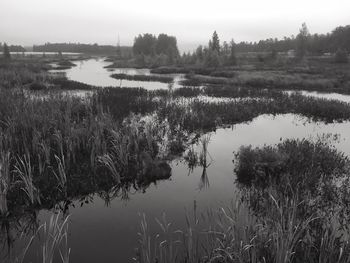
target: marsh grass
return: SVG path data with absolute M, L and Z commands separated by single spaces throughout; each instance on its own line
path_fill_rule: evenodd
M 174 262 L 291 262 L 295 263 L 304 262 L 348 262 L 350 254 L 347 203 L 348 190 L 342 188 L 338 183 L 342 182 L 347 189 L 347 181 L 340 179 L 349 176 L 349 162 L 346 156 L 339 152 L 329 144 L 331 140 L 328 136 L 314 140 L 286 140 L 275 147 L 269 146 L 253 149 L 249 147 L 242 147 L 238 154 L 238 163 L 235 171 L 238 175 L 238 181 L 245 185 L 236 196 L 236 200 L 231 206 L 215 209 L 209 209 L 199 214 L 195 203 L 192 218 L 185 214 L 186 228 L 177 230 L 163 215 L 163 222 L 160 226 L 160 231 L 152 237 L 153 230 L 145 227 L 139 235 L 141 240 L 146 241 L 149 251 L 167 244 L 166 250 L 162 250 L 162 255 L 155 253 L 148 254 L 148 262 L 156 262 L 160 259 L 166 258 Z M 137 262 L 142 262 L 144 246 L 140 246 Z M 143 215 L 143 225 L 147 224 Z
M 159 169 L 160 161 L 184 153 L 193 132 L 213 130 L 219 125 L 227 125 L 249 121 L 261 114 L 278 114 L 291 113 L 304 115 L 312 119 L 331 122 L 348 120 L 350 116 L 350 106 L 345 103 L 304 97 L 299 94 L 288 95 L 277 91 L 267 91 L 230 87 L 208 87 L 200 89 L 183 89 L 168 91 L 147 91 L 143 89 L 107 88 L 95 92 L 91 97 L 82 99 L 49 92 L 43 99 L 31 99 L 28 93 L 20 89 L 0 89 L 0 123 L 4 152 L 9 152 L 13 159 L 10 163 L 10 171 L 16 170 L 15 180 L 20 179 L 27 194 L 29 202 L 37 202 L 36 194 L 47 203 L 51 204 L 68 196 L 75 195 L 82 181 L 86 182 L 85 187 L 96 189 L 106 185 L 109 180 L 114 178 L 114 183 L 119 182 L 118 178 L 141 178 L 142 170 Z M 216 101 L 204 101 L 196 97 L 199 94 L 220 97 L 236 98 L 256 95 L 260 99 Z M 9 187 L 12 203 L 17 188 Z M 144 116 L 157 116 L 149 121 L 144 120 Z M 205 157 L 201 161 L 208 165 Z M 100 175 L 97 181 L 96 174 Z
M 0 151 L 0 214 L 5 216 L 8 211 L 7 200 L 7 194 L 11 185 L 10 174 L 10 161 L 11 157 L 10 152 L 6 152 Z
M 339 232 L 329 225 L 331 221 L 337 220 L 337 216 L 320 218 L 315 215 L 306 217 L 300 217 L 301 203 L 296 197 L 279 199 L 271 193 L 269 197 L 270 205 L 264 217 L 257 217 L 246 207 L 247 203 L 240 201 L 232 202 L 230 206 L 205 211 L 200 214 L 196 211 L 196 202 L 192 216 L 185 214 L 186 225 L 184 229 L 174 230 L 174 226 L 166 219 L 167 215 L 163 214 L 162 220 L 156 220 L 160 230 L 153 235 L 150 235 L 155 231 L 150 229 L 144 213 L 140 224 L 139 245 L 137 256 L 133 259 L 137 262 L 272 262 L 280 263 L 295 262 L 348 262 L 350 250 L 347 238 L 339 240 Z M 317 238 L 309 235 L 313 223 L 320 225 L 322 230 Z
M 197 150 L 196 151 L 193 145 L 189 148 L 189 150 L 184 154 L 184 159 L 188 167 L 189 172 L 189 176 L 191 174 L 196 167 L 200 166 L 202 169 L 202 171 L 199 184 L 199 189 L 201 190 L 210 186 L 209 180 L 207 172 L 207 168 L 211 165 L 212 161 L 213 161 L 208 150 L 208 146 L 210 142 L 211 135 L 209 134 L 205 134 L 200 137 L 197 147 L 196 145 Z M 208 158 L 210 158 L 210 162 L 208 162 Z
M 211 160 L 212 159 L 208 150 L 208 146 L 210 142 L 210 138 L 211 138 L 210 134 L 204 134 L 200 140 L 201 150 L 199 156 L 199 162 L 202 167 L 206 169 L 207 168 L 211 165 L 211 162 L 208 163 L 208 156 Z
M 173 82 L 173 78 L 171 77 L 166 76 L 148 75 L 132 75 L 124 74 L 120 73 L 122 74 L 112 74 L 111 77 L 117 79 L 127 80 L 144 81 L 154 81 L 166 83 L 170 83 Z
M 342 152 L 338 152 L 328 141 L 322 138 L 319 138 L 313 141 L 305 139 L 301 140 L 296 140 L 292 139 L 286 140 L 274 146 L 265 146 L 261 148 L 253 148 L 249 146 L 242 146 L 236 155 L 237 161 L 236 160 L 235 172 L 239 185 L 248 190 L 251 202 L 258 209 L 260 205 L 265 206 L 263 200 L 267 200 L 266 195 L 271 187 L 286 196 L 292 196 L 296 188 L 298 191 L 299 199 L 305 199 L 310 200 L 303 204 L 305 212 L 312 213 L 323 209 L 329 213 L 334 212 L 340 207 L 345 214 L 348 213 L 347 206 L 347 191 L 341 187 L 342 183 L 346 188 L 347 180 L 343 180 L 349 175 L 349 159 Z M 249 192 L 250 187 L 251 188 L 260 190 L 255 192 Z
M 39 191 L 34 184 L 33 179 L 33 170 L 31 162 L 30 157 L 29 155 L 25 155 L 22 157 L 17 157 L 16 160 L 16 164 L 14 167 L 14 172 L 18 175 L 21 180 L 22 185 L 21 189 L 26 195 L 30 204 L 33 205 L 37 203 L 40 204 L 40 195 Z
M 9 215 L 6 219 L 16 218 L 18 211 L 25 211 L 24 216 L 35 209 L 48 208 L 61 204 L 67 209 L 69 201 L 80 196 L 87 197 L 98 192 L 108 204 L 113 198 L 129 199 L 130 190 L 143 191 L 155 180 L 168 178 L 171 170 L 165 160 L 172 159 L 175 154 L 183 153 L 193 133 L 212 130 L 221 125 L 240 123 L 249 121 L 261 114 L 281 114 L 290 113 L 303 115 L 313 120 L 329 122 L 350 120 L 350 104 L 313 98 L 306 98 L 297 93 L 290 95 L 277 91 L 263 90 L 256 88 L 236 88 L 232 86 L 183 89 L 168 91 L 148 91 L 141 89 L 106 88 L 95 92 L 90 98 L 83 99 L 51 93 L 40 99 L 32 99 L 25 90 L 25 85 L 37 81 L 55 83 L 63 89 L 93 88 L 65 80 L 52 80 L 40 70 L 19 68 L 16 76 L 8 66 L 1 68 L 0 79 L 5 80 L 0 91 L 0 114 L 1 176 L 0 187 L 2 195 L 1 205 L 2 213 Z M 144 219 L 141 234 L 140 262 L 153 262 L 157 259 L 164 262 L 299 262 L 305 255 L 320 262 L 339 260 L 346 262 L 349 256 L 347 243 L 340 242 L 338 237 L 325 233 L 323 239 L 312 233 L 310 238 L 304 234 L 320 225 L 327 229 L 322 220 L 313 220 L 319 210 L 309 210 L 310 214 L 300 217 L 306 207 L 316 203 L 317 199 L 309 199 L 305 202 L 299 202 L 304 198 L 294 197 L 289 189 L 291 184 L 296 188 L 304 185 L 296 180 L 274 185 L 275 189 L 266 188 L 263 183 L 277 181 L 279 169 L 286 166 L 286 152 L 293 150 L 290 156 L 301 157 L 306 163 L 289 167 L 314 168 L 314 173 L 292 173 L 310 188 L 310 194 L 318 193 L 318 186 L 325 190 L 317 198 L 346 201 L 348 190 L 344 186 L 336 191 L 328 191 L 333 175 L 329 170 L 336 171 L 339 179 L 343 179 L 345 174 L 343 158 L 322 145 L 290 142 L 277 150 L 273 148 L 267 151 L 247 150 L 249 161 L 247 167 L 256 169 L 246 178 L 254 189 L 246 192 L 252 209 L 264 205 L 266 209 L 259 219 L 251 215 L 243 221 L 235 217 L 243 212 L 236 207 L 210 211 L 199 217 L 195 211 L 193 218 L 187 217 L 187 228 L 180 231 L 175 230 L 165 216 L 157 222 L 162 230 L 161 235 L 154 237 L 149 234 L 149 227 Z M 46 238 L 42 246 L 46 263 L 54 257 L 57 246 L 67 241 L 67 236 L 57 218 L 43 228 Z M 210 163 L 208 149 L 209 136 L 203 136 L 201 154 L 190 154 L 191 163 L 199 163 L 203 166 L 202 185 L 208 185 L 206 169 Z M 227 98 L 258 97 L 249 100 L 205 101 L 197 98 L 198 94 Z M 328 184 L 322 185 L 315 183 L 320 171 Z M 69 258 L 69 248 L 62 251 L 62 261 L 67 262 Z M 254 202 L 254 195 L 264 197 L 262 204 Z M 281 189 L 288 195 L 277 195 L 278 186 L 289 186 Z M 265 169 L 275 176 L 273 181 L 265 173 Z M 319 254 L 327 249 L 335 251 L 331 254 Z M 313 154 L 299 155 L 317 152 L 321 158 Z M 341 220 L 334 213 L 334 221 Z M 19 194 L 19 188 L 26 194 Z M 324 203 L 325 207 L 329 207 L 330 203 Z M 207 224 L 203 231 L 202 224 Z
M 39 235 L 42 235 L 39 239 L 42 253 L 41 262 L 46 263 L 53 263 L 55 257 L 57 252 L 58 252 L 62 263 L 69 263 L 70 249 L 68 245 L 68 221 L 69 217 L 65 217 L 61 223 L 60 220 L 61 214 L 51 215 L 49 222 L 44 223 L 38 230 Z

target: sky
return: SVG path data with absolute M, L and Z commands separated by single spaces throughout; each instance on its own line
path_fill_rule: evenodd
M 244 41 L 255 41 L 272 37 L 280 38 L 297 34 L 302 23 L 305 21 L 311 33 L 326 33 L 338 26 L 350 24 L 350 0 L 286 0 L 178 0 L 64 0 L 0 0 L 0 42 L 4 42 L 29 46 L 35 44 L 42 44 L 46 42 L 71 42 L 109 44 L 115 45 L 119 36 L 121 45 L 132 45 L 134 37 L 141 33 L 150 33 L 154 34 L 165 33 L 176 36 L 180 50 L 185 51 L 192 50 L 199 44 L 206 44 L 215 29 L 218 33 L 221 41 L 233 39 L 237 42 Z

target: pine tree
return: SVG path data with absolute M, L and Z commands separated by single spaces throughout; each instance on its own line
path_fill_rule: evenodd
M 214 31 L 211 41 L 209 43 L 209 48 L 213 51 L 217 51 L 219 54 L 220 50 L 220 41 L 218 35 L 216 31 Z
M 307 50 L 307 43 L 310 36 L 309 30 L 308 29 L 306 25 L 306 23 L 303 23 L 299 33 L 297 37 L 297 47 L 296 54 L 299 59 L 303 59 L 305 57 Z
M 232 39 L 230 43 L 230 49 L 229 64 L 231 65 L 235 65 L 237 64 L 236 53 L 236 49 L 235 47 L 236 45 L 233 39 Z
M 11 59 L 11 56 L 9 48 L 7 44 L 5 43 L 4 42 L 3 49 L 3 55 L 4 59 L 9 60 Z

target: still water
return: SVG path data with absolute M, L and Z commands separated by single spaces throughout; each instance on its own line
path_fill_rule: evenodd
M 212 160 L 210 165 L 207 169 L 207 178 L 202 177 L 202 168 L 195 168 L 191 174 L 186 165 L 180 158 L 171 162 L 172 174 L 170 180 L 158 181 L 157 185 L 151 185 L 144 191 L 129 191 L 127 200 L 121 200 L 121 196 L 116 197 L 108 204 L 97 194 L 91 195 L 93 201 L 80 207 L 80 202 L 75 201 L 76 208 L 70 208 L 69 231 L 69 244 L 71 248 L 71 262 L 76 263 L 82 262 L 86 263 L 101 262 L 107 263 L 118 262 L 133 262 L 134 249 L 137 245 L 137 234 L 139 222 L 139 213 L 146 213 L 151 229 L 159 231 L 154 218 L 161 218 L 163 211 L 173 223 L 173 231 L 185 226 L 185 209 L 191 210 L 195 199 L 200 210 L 208 207 L 228 204 L 230 200 L 234 199 L 235 188 L 235 176 L 233 172 L 234 165 L 232 162 L 235 152 L 243 145 L 261 146 L 279 143 L 281 139 L 294 138 L 314 138 L 326 133 L 339 134 L 341 139 L 334 145 L 340 150 L 350 155 L 350 122 L 335 124 L 328 124 L 309 122 L 305 118 L 291 114 L 277 116 L 261 115 L 250 122 L 236 125 L 229 128 L 223 128 L 211 133 L 211 138 L 208 148 Z M 47 220 L 51 213 L 47 211 L 40 211 L 38 217 L 41 223 Z M 26 262 L 35 262 L 36 255 L 32 252 L 33 247 L 26 257 Z
M 107 62 L 102 58 L 97 58 L 95 59 L 84 60 L 78 61 L 73 61 L 77 66 L 70 69 L 64 70 L 54 70 L 51 72 L 64 72 L 68 79 L 96 86 L 107 87 L 111 86 L 116 87 L 141 87 L 150 90 L 162 89 L 166 89 L 169 87 L 169 83 L 164 83 L 153 81 L 142 81 L 122 80 L 114 79 L 109 75 L 117 73 L 122 73 L 132 75 L 158 75 L 156 74 L 152 74 L 149 69 L 122 68 L 114 69 L 110 69 L 104 68 L 112 63 L 111 62 Z M 170 74 L 164 76 L 170 76 L 174 78 L 173 88 L 180 87 L 179 81 L 183 79 L 183 75 L 179 74 Z

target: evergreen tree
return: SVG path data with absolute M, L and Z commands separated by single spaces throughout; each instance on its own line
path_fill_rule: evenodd
M 216 51 L 218 54 L 220 51 L 220 41 L 218 35 L 216 31 L 214 31 L 211 41 L 209 43 L 209 47 L 212 51 Z
M 230 43 L 230 48 L 229 63 L 231 65 L 235 65 L 237 64 L 236 51 L 236 47 L 235 47 L 236 45 L 233 39 L 232 39 Z
M 206 54 L 205 61 L 205 66 L 209 67 L 213 67 L 214 68 L 218 67 L 220 63 L 219 58 L 218 52 L 216 50 L 212 50 L 210 48 Z
M 3 55 L 4 59 L 9 60 L 11 59 L 11 56 L 9 48 L 7 44 L 5 43 L 4 42 L 3 49 Z
M 310 36 L 309 30 L 308 29 L 306 25 L 306 23 L 303 23 L 299 33 L 297 37 L 297 44 L 296 55 L 299 59 L 303 59 L 305 57 L 307 50 L 307 45 L 308 39 Z

